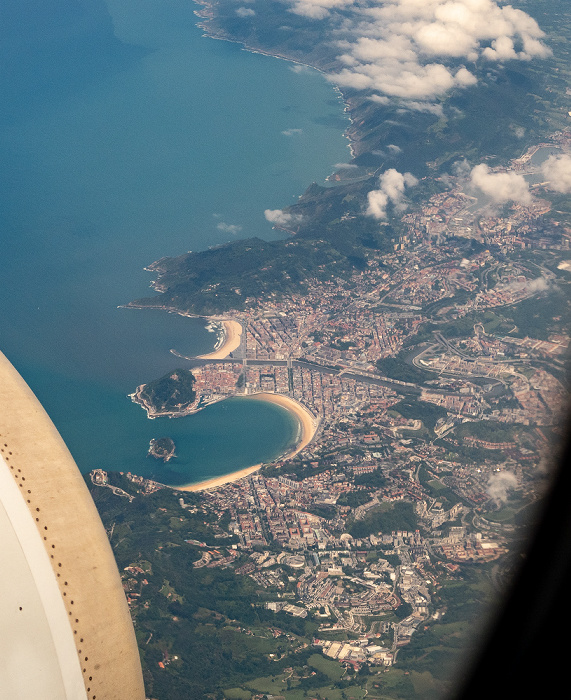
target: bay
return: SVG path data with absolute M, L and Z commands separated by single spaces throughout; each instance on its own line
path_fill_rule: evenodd
M 212 348 L 215 338 L 202 321 L 159 312 L 120 309 L 120 305 L 147 293 L 151 277 L 142 267 L 163 256 L 203 249 L 242 236 L 276 237 L 262 212 L 287 206 L 313 181 L 323 182 L 335 163 L 348 159 L 343 106 L 332 87 L 315 71 L 301 70 L 282 60 L 243 51 L 240 46 L 203 37 L 193 12 L 196 6 L 185 0 L 59 0 L 53 2 L 4 0 L 0 57 L 7 68 L 0 77 L 5 108 L 0 115 L 0 253 L 3 291 L 0 307 L 1 349 L 17 367 L 48 410 L 83 472 L 98 467 L 150 475 L 158 467 L 145 457 L 149 438 L 176 434 L 179 473 L 163 471 L 163 480 L 178 483 L 201 480 L 275 457 L 291 444 L 296 422 L 283 409 L 253 401 L 226 401 L 186 419 L 151 421 L 126 396 L 140 384 L 182 364 L 168 350 L 198 355 Z M 220 442 L 234 448 L 219 451 Z

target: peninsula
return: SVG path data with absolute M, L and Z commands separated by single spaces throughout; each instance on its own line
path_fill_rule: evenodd
M 139 386 L 134 393 L 129 395 L 132 400 L 145 408 L 148 418 L 167 417 L 174 417 L 188 415 L 198 410 L 198 399 L 194 389 L 195 377 L 189 370 L 179 369 L 168 373 L 158 379 Z

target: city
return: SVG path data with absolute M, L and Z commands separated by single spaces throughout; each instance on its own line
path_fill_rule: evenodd
M 190 535 L 184 542 L 195 551 L 195 570 L 227 570 L 254 583 L 260 606 L 277 617 L 271 634 L 282 636 L 278 615 L 314 623 L 311 639 L 295 638 L 295 644 L 309 645 L 347 668 L 392 668 L 416 634 L 448 614 L 439 593 L 466 575 L 466 565 L 483 567 L 497 592 L 502 590 L 512 571 L 506 556 L 521 536 L 522 525 L 543 493 L 553 453 L 545 448 L 563 433 L 562 411 L 569 397 L 563 380 L 568 344 L 568 317 L 535 312 L 557 297 L 564 311 L 571 229 L 555 225 L 549 238 L 544 233 L 549 207 L 540 199 L 489 219 L 457 187 L 402 215 L 408 231 L 387 255 L 371 254 L 364 271 L 326 281 L 309 280 L 307 294 L 251 299 L 247 310 L 230 316 L 242 326 L 241 344 L 226 359 L 187 358 L 173 350 L 193 375 L 193 400 L 172 415 L 185 415 L 233 395 L 280 394 L 301 403 L 313 416 L 317 427 L 311 443 L 293 457 L 285 455 L 246 478 L 191 494 L 178 490 L 179 521 L 186 527 L 185 517 L 205 517 L 211 542 Z M 136 619 L 149 573 L 127 567 L 128 599 Z M 149 494 L 161 489 L 160 485 L 127 473 L 127 482 Z M 555 136 L 558 146 L 569 150 L 568 131 Z M 482 242 L 473 247 L 473 228 L 477 219 Z M 524 157 L 510 165 L 522 171 L 530 160 Z M 162 593 L 174 601 L 178 593 L 167 586 Z M 102 486 L 107 477 L 99 473 L 92 480 Z M 527 302 L 531 311 L 518 315 L 517 309 Z M 531 260 L 525 250 L 542 251 Z

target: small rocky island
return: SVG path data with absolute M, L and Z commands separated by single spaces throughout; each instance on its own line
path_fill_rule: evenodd
M 148 454 L 156 459 L 162 459 L 165 463 L 176 457 L 175 450 L 175 443 L 169 436 L 157 439 L 151 439 L 149 447 Z

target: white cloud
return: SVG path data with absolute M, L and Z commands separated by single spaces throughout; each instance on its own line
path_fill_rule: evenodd
M 548 291 L 551 287 L 550 283 L 545 277 L 540 277 L 532 280 L 516 281 L 506 285 L 506 288 L 515 291 L 519 292 L 523 290 L 528 294 L 534 294 L 539 292 Z
M 472 169 L 471 174 L 471 183 L 491 198 L 494 202 L 499 203 L 511 201 L 518 202 L 522 204 L 529 204 L 532 200 L 528 184 L 523 175 L 513 172 L 501 172 L 495 173 L 490 171 L 489 167 L 485 164 L 479 164 Z
M 299 128 L 292 128 L 281 131 L 281 134 L 289 137 L 303 134 L 303 130 Z
M 299 223 L 302 219 L 302 215 L 295 215 L 280 209 L 273 210 L 265 209 L 264 214 L 267 221 L 278 226 L 284 226 L 290 224 Z
M 544 176 L 549 182 L 548 186 L 551 190 L 562 193 L 571 193 L 571 156 L 563 154 L 561 155 L 551 155 L 542 165 L 541 170 Z
M 453 174 L 457 177 L 468 177 L 471 169 L 470 164 L 466 158 L 462 159 L 454 163 L 452 168 Z
M 369 97 L 370 100 L 379 104 L 386 105 L 391 103 L 391 99 L 390 98 L 386 96 L 382 96 L 375 94 L 374 94 Z
M 387 194 L 381 190 L 373 190 L 368 193 L 368 206 L 366 212 L 367 215 L 372 216 L 377 219 L 383 219 L 387 218 L 387 214 L 386 209 L 389 202 L 389 198 Z
M 420 51 L 428 55 L 458 57 L 476 57 L 475 51 L 477 44 L 475 37 L 463 30 L 453 23 L 433 22 L 431 23 L 421 24 L 418 29 L 414 32 L 413 37 Z
M 491 42 L 491 47 L 486 47 L 483 52 L 483 56 L 489 60 L 503 61 L 504 60 L 512 60 L 517 59 L 517 54 L 515 50 L 513 40 L 507 36 L 501 36 Z
M 498 506 L 508 501 L 508 492 L 516 488 L 518 484 L 517 477 L 511 472 L 505 471 L 492 474 L 489 478 L 486 491 L 491 498 L 495 501 Z
M 353 4 L 353 0 L 293 0 L 293 5 L 291 9 L 293 13 L 313 19 L 323 19 L 330 15 L 330 10 L 344 7 Z
M 442 105 L 424 101 L 403 100 L 400 104 L 402 105 L 398 112 L 412 111 L 425 112 L 433 114 L 437 116 L 443 116 L 444 113 Z
M 342 87 L 352 87 L 356 89 L 368 89 L 380 92 L 387 96 L 413 100 L 427 100 L 441 96 L 454 87 L 465 87 L 476 82 L 476 78 L 463 67 L 455 73 L 444 65 L 437 63 L 422 65 L 416 60 L 404 61 L 398 58 L 385 58 L 378 61 L 365 63 L 353 62 L 351 56 L 345 55 L 340 59 L 351 66 L 327 77 L 329 80 Z
M 288 0 L 294 13 L 319 20 L 332 19 L 334 32 L 343 39 L 337 42 L 343 52 L 338 58 L 345 66 L 329 78 L 341 86 L 374 91 L 378 98 L 384 96 L 415 100 L 430 100 L 443 95 L 453 88 L 464 88 L 476 83 L 476 78 L 462 63 L 472 63 L 481 58 L 488 61 L 528 60 L 550 56 L 552 51 L 542 42 L 544 34 L 534 19 L 524 12 L 508 5 L 500 7 L 497 0 L 378 0 L 356 3 L 352 0 Z
M 416 185 L 418 181 L 412 174 L 408 172 L 403 175 L 394 169 L 389 169 L 380 176 L 381 187 L 385 190 L 391 199 L 395 202 L 402 197 L 405 187 L 408 187 Z
M 402 150 L 400 147 L 393 144 L 389 144 L 386 148 L 388 150 L 376 149 L 372 150 L 371 153 L 378 156 L 385 158 L 393 158 L 402 152 Z
M 379 189 L 368 192 L 368 205 L 366 214 L 377 219 L 383 219 L 387 218 L 387 208 L 390 202 L 394 206 L 397 211 L 402 211 L 405 207 L 404 199 L 406 187 L 410 187 L 416 185 L 418 181 L 412 174 L 408 172 L 403 174 L 394 169 L 390 169 L 382 173 L 379 179 Z
M 236 9 L 236 15 L 242 18 L 250 17 L 251 16 L 255 16 L 256 14 L 255 10 L 254 10 L 250 8 L 240 7 Z
M 550 282 L 543 277 L 540 277 L 535 279 L 528 282 L 527 285 L 527 289 L 532 292 L 547 291 L 550 287 Z
M 356 169 L 359 167 L 358 166 L 354 164 L 344 163 L 337 163 L 332 167 L 336 170 L 343 169 Z
M 217 225 L 217 229 L 225 233 L 228 233 L 232 235 L 236 235 L 241 232 L 243 227 L 241 225 L 233 224 L 229 224 L 225 222 L 219 222 Z

